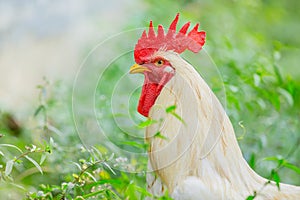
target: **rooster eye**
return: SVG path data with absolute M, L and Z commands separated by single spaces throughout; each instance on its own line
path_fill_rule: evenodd
M 158 60 L 154 62 L 155 65 L 159 67 L 163 65 L 164 63 L 164 61 L 162 60 Z

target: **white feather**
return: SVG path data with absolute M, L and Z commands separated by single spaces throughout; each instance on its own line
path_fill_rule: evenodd
M 207 187 L 201 180 L 196 177 L 187 177 L 182 183 L 175 187 L 174 191 L 172 194 L 172 198 L 176 199 L 177 200 L 189 200 L 193 199 L 204 200 L 220 200 L 221 198 L 216 194 L 210 192 Z
M 205 82 L 191 65 L 182 59 L 176 52 L 157 52 L 156 56 L 162 57 L 169 61 L 175 69 L 175 75 L 166 85 L 157 99 L 150 112 L 149 117 L 162 122 L 154 124 L 147 128 L 146 133 L 147 140 L 150 144 L 149 159 L 151 164 L 151 168 L 156 172 L 157 178 L 157 183 L 153 185 L 148 178 L 149 191 L 161 195 L 162 189 L 167 188 L 172 197 L 177 200 L 186 199 L 192 200 L 211 199 L 235 199 L 233 200 L 245 199 L 255 191 L 261 191 L 256 199 L 300 199 L 300 191 L 299 187 L 282 184 L 280 192 L 274 184 L 270 184 L 262 190 L 261 189 L 267 180 L 256 174 L 248 165 L 244 159 L 236 139 L 232 125 L 221 104 Z M 182 118 L 183 122 L 173 115 L 165 113 L 166 108 L 176 104 L 176 113 Z M 158 131 L 168 139 L 163 139 L 158 137 L 154 137 Z

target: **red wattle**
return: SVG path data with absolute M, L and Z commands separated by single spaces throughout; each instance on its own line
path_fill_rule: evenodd
M 159 83 L 153 82 L 148 79 L 150 78 L 145 76 L 144 86 L 143 84 L 141 95 L 139 100 L 138 109 L 137 109 L 139 113 L 146 117 L 148 117 L 150 109 L 154 104 L 157 98 L 161 92 L 167 82 L 172 78 L 174 74 L 172 73 L 165 73 L 162 77 Z
M 142 90 L 141 95 L 138 106 L 138 112 L 143 115 L 143 116 L 148 117 L 150 109 L 154 105 L 155 101 L 160 93 L 163 87 L 159 87 L 158 89 L 159 84 L 155 83 L 144 83 Z

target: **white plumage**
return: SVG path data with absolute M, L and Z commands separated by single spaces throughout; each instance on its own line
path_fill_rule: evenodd
M 167 188 L 173 199 L 180 200 L 225 199 L 240 200 L 245 199 L 256 191 L 257 193 L 255 200 L 264 199 L 273 200 L 278 199 L 288 199 L 293 200 L 300 199 L 300 188 L 292 185 L 280 184 L 280 192 L 274 183 L 264 185 L 268 180 L 261 177 L 252 170 L 243 157 L 237 142 L 232 125 L 221 104 L 205 82 L 193 67 L 179 56 L 177 53 L 170 51 L 158 51 L 152 57 L 161 57 L 170 62 L 171 66 L 175 69 L 175 76 L 165 85 L 150 111 L 149 116 L 152 120 L 162 121 L 149 126 L 146 131 L 146 140 L 150 143 L 149 158 L 149 162 L 150 168 L 154 170 L 156 175 L 147 175 L 148 190 L 157 196 L 163 195 Z M 183 122 L 173 115 L 166 113 L 166 108 L 176 104 L 176 113 L 182 118 Z M 153 136 L 158 132 L 168 139 Z

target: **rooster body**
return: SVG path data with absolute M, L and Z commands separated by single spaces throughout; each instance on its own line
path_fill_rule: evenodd
M 154 171 L 155 175 L 148 174 L 147 178 L 148 190 L 155 196 L 161 196 L 167 190 L 175 200 L 225 199 L 239 200 L 245 199 L 256 191 L 256 199 L 289 199 L 293 200 L 300 199 L 300 187 L 280 183 L 280 191 L 274 182 L 267 184 L 268 180 L 261 177 L 252 170 L 243 157 L 237 142 L 232 125 L 222 106 L 209 87 L 193 67 L 178 55 L 185 48 L 198 53 L 204 44 L 205 33 L 197 31 L 198 25 L 186 36 L 185 34 L 189 24 L 184 26 L 179 32 L 184 35 L 179 36 L 174 34 L 178 18 L 178 14 L 170 27 L 171 32 L 162 37 L 161 26 L 156 37 L 151 22 L 148 38 L 144 33 L 136 46 L 135 59 L 138 63 L 131 68 L 130 73 L 142 73 L 146 76 L 139 103 L 138 111 L 145 116 L 156 122 L 146 129 L 146 140 L 149 144 L 149 169 Z M 165 111 L 172 106 L 176 109 L 176 114 L 171 114 Z M 174 40 L 180 47 L 175 46 L 166 40 Z M 183 41 L 188 44 L 185 46 L 179 45 Z M 155 43 L 151 46 L 151 36 Z M 159 37 L 162 41 L 154 40 Z M 145 48 L 146 44 L 150 46 Z
M 155 124 L 147 128 L 146 133 L 146 137 L 150 145 L 149 157 L 152 168 L 157 174 L 159 179 L 148 178 L 148 186 L 150 191 L 155 194 L 159 194 L 158 190 L 162 192 L 167 188 L 174 199 L 187 199 L 191 200 L 212 199 L 218 200 L 223 199 L 245 200 L 250 195 L 261 190 L 256 199 L 298 199 L 300 196 L 300 191 L 299 187 L 282 184 L 280 184 L 280 192 L 274 183 L 264 186 L 268 181 L 258 175 L 252 170 L 244 159 L 235 137 L 234 131 L 231 123 L 220 103 L 209 87 L 192 66 L 185 61 L 177 54 L 173 52 L 158 52 L 157 55 L 166 58 L 172 65 L 176 69 L 176 73 L 173 78 L 164 88 L 161 92 L 151 110 L 149 116 L 152 120 L 158 120 L 163 119 L 162 126 Z M 165 109 L 172 105 L 176 105 L 176 111 L 182 118 L 183 122 L 174 116 L 166 113 Z M 159 130 L 166 139 L 153 137 Z M 153 181 L 163 182 L 154 184 Z

